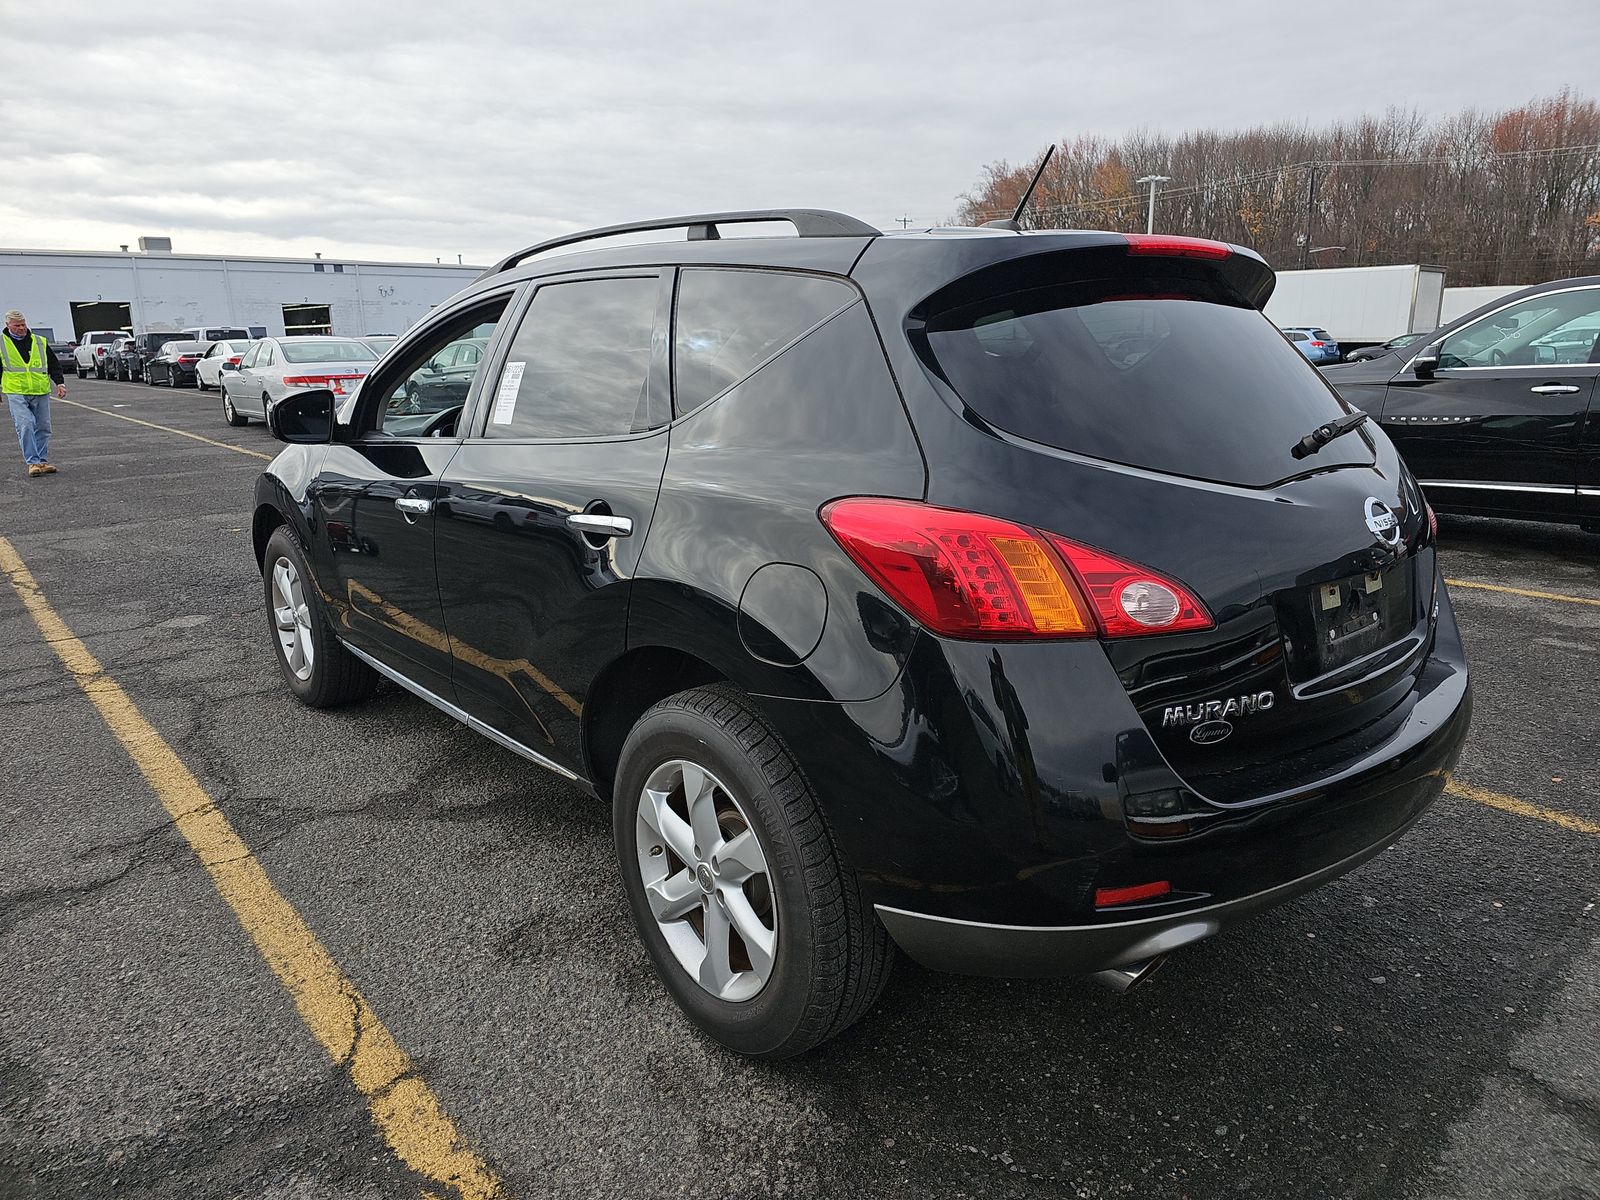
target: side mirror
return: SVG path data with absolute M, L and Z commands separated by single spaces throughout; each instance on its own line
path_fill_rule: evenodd
M 293 395 L 268 409 L 267 422 L 270 433 L 279 440 L 293 444 L 326 444 L 332 441 L 334 395 L 329 389 L 316 389 Z
M 240 365 L 225 359 L 219 366 L 219 371 L 240 371 Z
M 1418 379 L 1429 379 L 1433 377 L 1440 364 L 1442 343 L 1432 343 L 1427 346 L 1416 355 L 1413 364 L 1413 372 Z

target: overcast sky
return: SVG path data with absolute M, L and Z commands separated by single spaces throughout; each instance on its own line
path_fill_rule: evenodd
M 113 250 L 144 235 L 171 236 L 175 251 L 485 261 L 549 235 L 632 219 L 744 207 L 833 207 L 885 228 L 904 215 L 925 226 L 949 218 L 990 161 L 1031 162 L 1050 141 L 1085 133 L 1116 135 L 1141 126 L 1170 133 L 1280 121 L 1317 123 L 1404 104 L 1434 115 L 1469 106 L 1498 109 L 1570 86 L 1600 92 L 1600 6 L 1593 0 L 1542 0 L 1538 5 L 1420 0 L 1289 6 L 1238 1 L 1010 5 L 924 1 L 903 4 L 582 2 L 508 4 L 357 2 L 147 5 L 58 0 L 45 7 L 0 0 L 6 63 L 0 149 L 10 185 L 0 190 L 0 245 Z

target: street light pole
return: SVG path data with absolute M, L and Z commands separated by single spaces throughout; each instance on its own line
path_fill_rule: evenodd
M 1138 179 L 1136 182 L 1141 185 L 1148 184 L 1150 189 L 1147 222 L 1147 234 L 1153 233 L 1154 210 L 1156 197 L 1157 185 L 1170 181 L 1170 177 L 1155 175 L 1148 175 Z

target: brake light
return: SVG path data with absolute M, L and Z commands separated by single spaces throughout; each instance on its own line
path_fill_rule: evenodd
M 236 355 L 227 359 L 228 364 L 237 366 L 242 360 L 242 355 Z
M 1430 503 L 1425 501 L 1425 508 L 1428 520 L 1430 536 L 1430 540 L 1436 540 L 1438 526 L 1436 514 Z
M 180 363 L 192 363 L 198 360 L 198 355 L 180 355 L 177 360 Z
M 1228 258 L 1232 252 L 1231 247 L 1224 243 L 1208 239 L 1181 236 L 1126 234 L 1129 254 L 1218 260 Z
M 824 525 L 851 557 L 908 614 L 935 633 L 965 638 L 1012 639 L 1118 636 L 1210 627 L 1211 620 L 1194 596 L 1173 581 L 1092 548 L 1001 519 L 907 501 L 872 498 L 851 498 L 831 502 L 820 511 Z
M 341 374 L 339 375 L 318 375 L 286 376 L 282 382 L 289 387 L 302 387 L 329 388 L 337 394 L 344 394 L 345 390 L 344 384 L 349 381 L 356 381 L 365 377 L 361 374 Z
M 1308 344 L 1314 348 L 1324 348 L 1325 343 L 1318 341 L 1312 341 Z
M 1170 894 L 1173 890 L 1170 881 L 1158 881 L 1145 884 L 1119 888 L 1097 888 L 1094 895 L 1094 903 L 1096 908 L 1110 907 L 1132 903 Z

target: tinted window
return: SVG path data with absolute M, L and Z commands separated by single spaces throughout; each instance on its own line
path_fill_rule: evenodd
M 1189 477 L 1260 486 L 1331 464 L 1372 462 L 1369 446 L 1359 433 L 1334 441 L 1308 463 L 1293 459 L 1289 449 L 1316 426 L 1350 410 L 1296 350 L 1254 309 L 1226 303 L 1199 278 L 1127 278 L 1051 284 L 1049 259 L 1031 266 L 1043 286 L 985 296 L 928 317 L 927 346 L 946 379 L 966 403 L 994 425 L 1034 441 L 1108 460 Z
M 856 298 L 855 292 L 844 283 L 810 276 L 764 272 L 713 270 L 686 270 L 680 274 L 675 316 L 674 367 L 677 413 L 688 412 L 741 380 L 799 336 Z
M 485 436 L 501 438 L 558 438 L 614 436 L 649 427 L 648 384 L 658 288 L 657 278 L 600 279 L 540 287 L 516 334 L 493 395 Z

